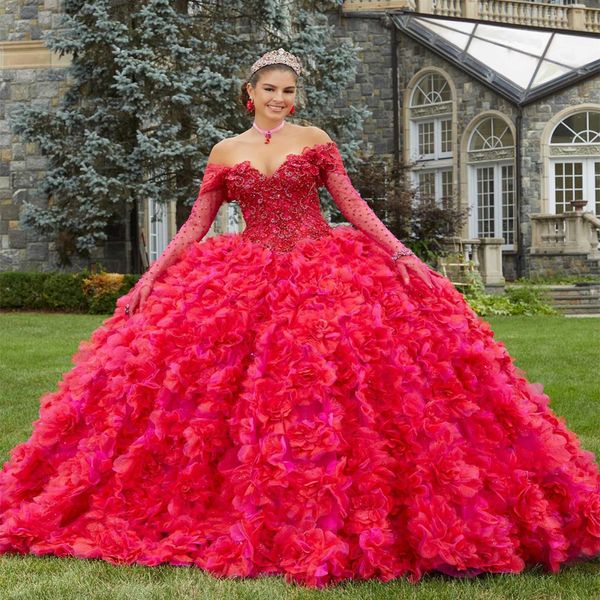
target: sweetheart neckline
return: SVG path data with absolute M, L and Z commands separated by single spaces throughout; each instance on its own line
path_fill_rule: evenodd
M 286 165 L 290 157 L 301 157 L 305 155 L 306 151 L 315 150 L 320 147 L 336 146 L 335 142 L 332 139 L 331 141 L 315 144 L 311 146 L 304 146 L 302 150 L 298 153 L 287 153 L 282 163 L 269 175 L 266 174 L 253 165 L 249 159 L 231 165 L 227 165 L 220 163 L 208 163 L 206 167 L 207 169 L 212 166 L 216 168 L 222 168 L 232 170 L 239 166 L 246 165 L 252 170 L 262 177 L 265 180 L 270 180 Z

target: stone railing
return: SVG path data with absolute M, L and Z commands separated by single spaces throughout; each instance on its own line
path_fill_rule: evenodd
M 467 270 L 471 266 L 480 273 L 483 282 L 488 289 L 496 287 L 503 287 L 504 283 L 502 264 L 502 246 L 504 242 L 503 238 L 465 238 L 456 237 L 447 239 L 444 246 L 450 257 L 454 256 L 457 261 L 441 259 L 442 273 L 452 276 L 454 270 L 455 278 L 461 270 Z M 461 281 L 456 281 L 456 285 L 461 285 Z
M 344 0 L 343 10 L 349 12 L 389 10 L 400 9 L 435 15 L 467 18 L 472 19 L 530 26 L 531 27 L 547 27 L 557 29 L 571 29 L 596 33 L 600 32 L 600 9 L 588 7 L 582 4 L 559 5 L 523 0 Z
M 584 254 L 591 258 L 600 257 L 599 242 L 600 220 L 590 212 L 573 211 L 556 215 L 546 214 L 530 214 L 532 226 L 532 244 L 530 254 L 535 255 L 549 255 Z

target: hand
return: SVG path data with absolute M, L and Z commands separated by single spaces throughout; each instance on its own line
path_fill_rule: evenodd
M 141 308 L 146 301 L 153 287 L 153 281 L 149 280 L 144 282 L 141 286 L 133 291 L 125 308 L 125 314 L 130 316 L 139 308 Z
M 426 264 L 414 255 L 406 255 L 398 258 L 395 262 L 397 271 L 398 271 L 404 284 L 408 285 L 410 281 L 409 270 L 411 271 L 420 278 L 433 290 L 436 286 L 436 285 L 432 277 Z

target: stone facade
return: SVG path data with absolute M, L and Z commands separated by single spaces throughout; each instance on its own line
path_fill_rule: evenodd
M 556 269 L 549 268 L 553 261 L 548 257 L 539 258 L 528 255 L 532 240 L 530 214 L 548 211 L 547 164 L 544 149 L 548 142 L 552 117 L 571 107 L 600 106 L 600 76 L 585 80 L 519 109 L 518 106 L 398 30 L 397 35 L 397 52 L 400 126 L 398 143 L 401 154 L 407 159 L 406 128 L 408 95 L 410 85 L 420 73 L 429 68 L 442 72 L 450 82 L 454 93 L 453 165 L 455 190 L 464 206 L 468 203 L 468 180 L 466 166 L 466 139 L 478 117 L 489 114 L 500 115 L 515 129 L 520 115 L 522 120 L 521 173 L 521 201 L 519 207 L 520 235 L 523 252 L 520 275 L 555 272 L 585 273 L 591 270 L 585 255 L 556 258 Z M 393 25 L 382 15 L 353 13 L 330 16 L 340 38 L 348 36 L 361 45 L 360 65 L 355 84 L 348 91 L 347 97 L 340 100 L 340 106 L 354 99 L 365 100 L 373 114 L 365 128 L 365 150 L 381 155 L 390 155 L 394 152 L 393 123 L 392 65 L 391 52 Z M 517 251 L 503 251 L 503 270 L 507 280 L 517 277 Z M 462 234 L 467 237 L 466 227 Z
M 22 41 L 41 40 L 43 32 L 61 28 L 61 0 L 4 0 L 0 5 L 0 41 Z
M 380 17 L 371 18 L 365 17 L 353 18 L 340 12 L 330 14 L 329 23 L 335 26 L 335 39 L 342 41 L 348 38 L 362 48 L 359 54 L 359 62 L 355 85 L 349 88 L 345 96 L 339 98 L 336 108 L 342 110 L 350 104 L 354 102 L 366 105 L 373 115 L 364 122 L 364 142 L 363 147 L 366 152 L 378 155 L 388 155 L 393 153 L 394 145 L 393 117 L 392 68 L 392 60 L 390 36 L 390 30 L 385 27 Z

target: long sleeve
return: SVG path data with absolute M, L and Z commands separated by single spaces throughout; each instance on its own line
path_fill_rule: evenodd
M 195 241 L 201 240 L 208 231 L 221 205 L 227 196 L 224 178 L 224 174 L 228 168 L 224 165 L 213 163 L 209 163 L 206 168 L 199 192 L 188 218 L 163 252 L 144 274 L 138 283 L 140 285 L 148 281 L 153 281 L 171 265 L 176 262 L 185 248 Z
M 414 253 L 397 239 L 381 221 L 367 203 L 353 186 L 344 166 L 339 151 L 334 141 L 321 146 L 318 153 L 319 157 L 319 166 L 322 182 L 330 193 L 335 203 L 347 220 L 349 222 L 382 246 L 391 255 L 414 255 Z

